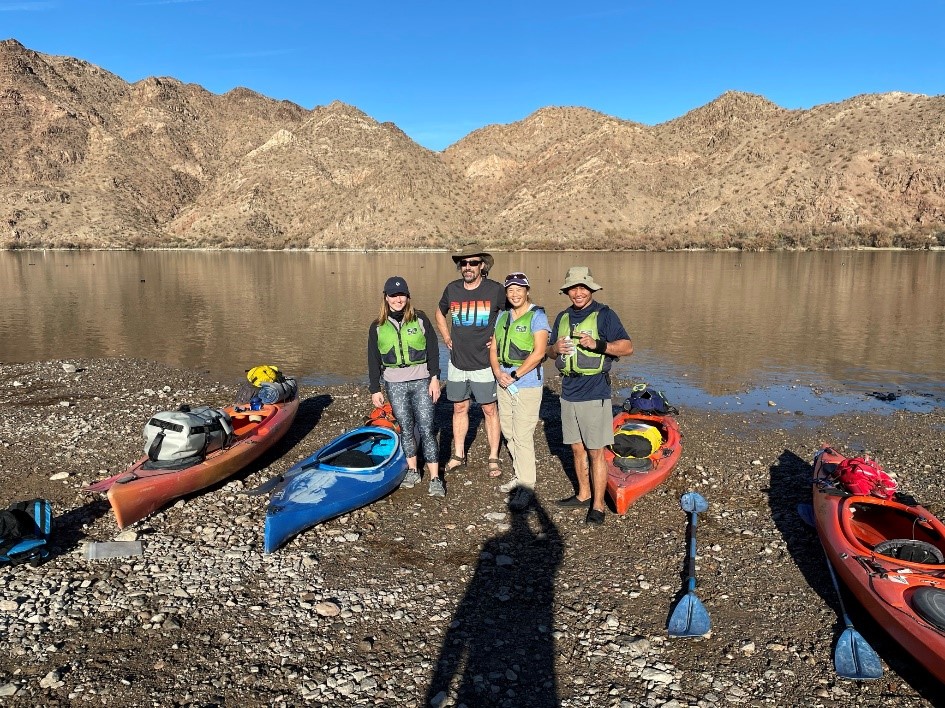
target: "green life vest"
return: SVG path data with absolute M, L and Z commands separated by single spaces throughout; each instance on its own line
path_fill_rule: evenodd
M 535 311 L 540 308 L 534 307 L 513 322 L 511 310 L 502 312 L 498 319 L 495 334 L 495 341 L 497 349 L 497 356 L 501 364 L 505 366 L 520 366 L 534 350 L 535 343 L 531 325 Z
M 409 322 L 403 324 L 398 328 L 389 320 L 377 327 L 377 343 L 382 365 L 386 367 L 396 367 L 400 368 L 422 364 L 427 361 L 426 344 L 426 338 L 419 317 Z
M 598 311 L 593 311 L 577 326 L 581 329 L 576 333 L 572 333 L 567 311 L 561 316 L 556 339 L 564 337 L 571 337 L 575 345 L 575 353 L 566 356 L 560 355 L 556 358 L 555 365 L 564 375 L 592 375 L 604 372 L 605 356 L 585 349 L 578 345 L 581 332 L 588 332 L 595 340 L 599 339 L 597 321 Z

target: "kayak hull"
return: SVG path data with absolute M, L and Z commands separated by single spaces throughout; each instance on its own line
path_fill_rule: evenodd
M 180 470 L 146 469 L 147 456 L 143 457 L 122 473 L 88 486 L 84 490 L 94 492 L 106 492 L 119 528 L 124 528 L 144 518 L 173 500 L 193 493 L 224 480 L 252 463 L 282 438 L 291 425 L 298 411 L 300 401 L 297 397 L 290 401 L 264 405 L 259 411 L 238 410 L 234 405 L 224 408 L 231 418 L 235 440 L 226 448 L 209 453 L 202 462 Z
M 364 426 L 341 435 L 286 472 L 281 483 L 274 490 L 266 513 L 264 539 L 266 553 L 272 553 L 297 534 L 322 522 L 372 503 L 398 488 L 406 473 L 407 464 L 397 432 L 386 427 Z M 351 453 L 362 456 L 364 466 L 352 466 Z
M 938 680 L 945 683 L 945 614 L 927 606 L 929 596 L 942 609 L 945 598 L 945 563 L 918 563 L 877 552 L 876 548 L 888 541 L 904 540 L 932 546 L 945 555 L 945 525 L 923 507 L 875 497 L 848 494 L 832 481 L 831 471 L 845 457 L 828 447 L 814 458 L 813 508 L 817 530 L 830 562 L 838 576 L 860 603 L 886 632 L 913 658 Z
M 655 426 L 659 429 L 663 440 L 661 447 L 649 459 L 653 468 L 645 472 L 629 471 L 620 468 L 614 463 L 615 456 L 612 450 L 605 448 L 604 454 L 608 472 L 607 483 L 607 492 L 614 504 L 616 513 L 624 514 L 634 502 L 661 484 L 667 479 L 682 453 L 681 437 L 677 421 L 669 416 L 659 416 L 621 412 L 614 417 L 613 423 L 615 431 L 628 422 L 639 422 Z

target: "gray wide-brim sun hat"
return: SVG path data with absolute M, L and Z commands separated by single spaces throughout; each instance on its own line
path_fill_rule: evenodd
M 494 265 L 494 257 L 489 253 L 479 244 L 474 243 L 464 245 L 455 251 L 451 256 L 454 263 L 458 264 L 460 260 L 478 256 L 483 259 L 487 271 L 492 269 Z
M 599 291 L 603 287 L 596 283 L 589 268 L 585 266 L 575 266 L 568 269 L 564 284 L 560 287 L 561 292 L 565 292 L 571 288 L 578 285 L 583 285 L 593 292 Z

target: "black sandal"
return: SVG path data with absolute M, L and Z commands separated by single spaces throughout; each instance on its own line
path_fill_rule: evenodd
M 503 472 L 501 466 L 502 461 L 498 458 L 488 458 L 488 473 L 490 478 L 497 478 L 501 476 Z
M 444 467 L 444 472 L 449 472 L 466 466 L 467 462 L 466 457 L 461 457 L 453 453 L 449 459 Z M 454 461 L 460 463 L 452 466 L 449 463 Z

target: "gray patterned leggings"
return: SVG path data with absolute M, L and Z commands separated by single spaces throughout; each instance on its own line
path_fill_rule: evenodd
M 438 447 L 434 431 L 434 404 L 429 392 L 429 378 L 401 382 L 384 382 L 387 396 L 390 402 L 395 416 L 401 427 L 401 440 L 405 455 L 409 458 L 417 455 L 417 444 L 413 434 L 418 430 L 425 463 L 436 463 L 438 459 Z

